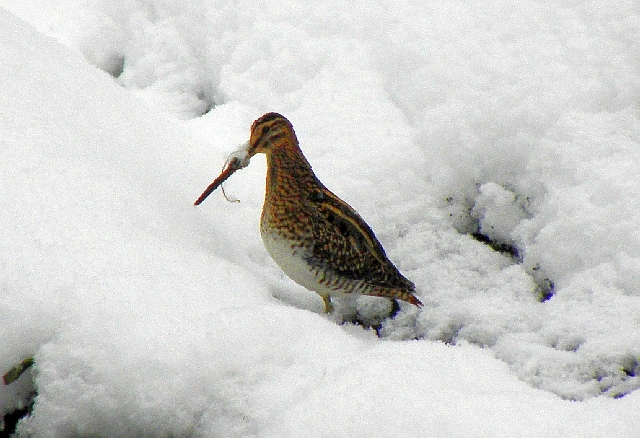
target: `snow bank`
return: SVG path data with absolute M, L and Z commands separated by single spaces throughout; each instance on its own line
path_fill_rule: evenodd
M 0 365 L 4 370 L 35 352 L 37 397 L 32 416 L 19 425 L 23 435 L 258 436 L 629 436 L 637 432 L 640 343 L 638 238 L 638 111 L 638 6 L 623 0 L 605 10 L 594 3 L 482 2 L 363 2 L 357 5 L 272 2 L 257 5 L 240 2 L 9 2 L 2 3 L 74 50 L 75 54 L 2 11 L 4 34 L 0 75 L 8 85 L 0 93 L 2 208 L 0 212 Z M 234 146 L 245 141 L 251 121 L 269 109 L 288 115 L 318 176 L 365 217 L 399 267 L 417 286 L 424 310 L 407 308 L 381 328 L 382 341 L 363 329 L 320 316 L 321 300 L 289 281 L 268 258 L 257 234 L 265 166 L 256 161 L 227 181 L 228 194 L 243 201 L 232 205 L 215 195 L 197 210 L 190 205 L 217 173 Z M 25 377 L 0 391 L 0 410 L 5 413 L 25 402 L 34 388 Z M 358 307 L 367 316 L 366 299 Z

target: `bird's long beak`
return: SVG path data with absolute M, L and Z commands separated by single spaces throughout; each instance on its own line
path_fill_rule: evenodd
M 249 142 L 246 142 L 241 148 L 231 154 L 227 159 L 225 167 L 221 173 L 205 190 L 195 202 L 194 205 L 198 206 L 214 191 L 234 173 L 238 170 L 248 166 L 251 157 L 249 154 Z

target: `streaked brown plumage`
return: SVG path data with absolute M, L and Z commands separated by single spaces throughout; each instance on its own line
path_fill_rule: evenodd
M 332 310 L 330 297 L 334 295 L 359 294 L 403 300 L 420 307 L 422 303 L 414 295 L 415 285 L 403 276 L 388 258 L 383 248 L 370 228 L 355 210 L 331 192 L 319 181 L 302 152 L 292 125 L 284 116 L 274 113 L 267 113 L 253 123 L 245 155 L 233 157 L 225 170 L 198 200 L 196 206 L 227 178 L 237 170 L 248 165 L 250 158 L 257 153 L 265 153 L 267 161 L 266 193 L 261 219 L 261 234 L 268 252 L 285 273 L 296 282 L 317 293 L 324 299 L 326 313 Z

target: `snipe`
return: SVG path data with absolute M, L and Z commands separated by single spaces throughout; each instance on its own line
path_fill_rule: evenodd
M 247 166 L 251 157 L 258 153 L 265 153 L 267 161 L 266 193 L 261 219 L 261 235 L 267 251 L 284 272 L 295 282 L 320 295 L 324 302 L 326 313 L 332 310 L 331 296 L 358 294 L 399 299 L 421 307 L 423 303 L 414 295 L 415 285 L 403 276 L 388 258 L 383 248 L 370 228 L 355 210 L 331 192 L 319 181 L 302 152 L 292 125 L 285 117 L 276 113 L 268 113 L 256 120 L 251 127 L 250 139 L 242 150 L 232 154 L 224 171 L 205 191 L 194 204 L 199 205 L 204 199 L 237 170 Z

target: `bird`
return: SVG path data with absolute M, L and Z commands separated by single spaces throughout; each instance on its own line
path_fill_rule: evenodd
M 260 224 L 261 237 L 268 253 L 285 274 L 298 284 L 318 294 L 323 300 L 325 314 L 333 311 L 332 296 L 352 296 L 356 294 L 390 298 L 397 307 L 397 298 L 421 308 L 423 303 L 415 296 L 415 284 L 404 277 L 387 256 L 384 249 L 369 226 L 353 208 L 324 186 L 314 173 L 310 164 L 303 154 L 292 123 L 281 114 L 270 112 L 255 120 L 251 126 L 249 141 L 229 157 L 224 170 L 194 203 L 198 205 L 236 171 L 247 166 L 254 155 L 261 153 L 266 154 L 267 170 L 265 195 Z

